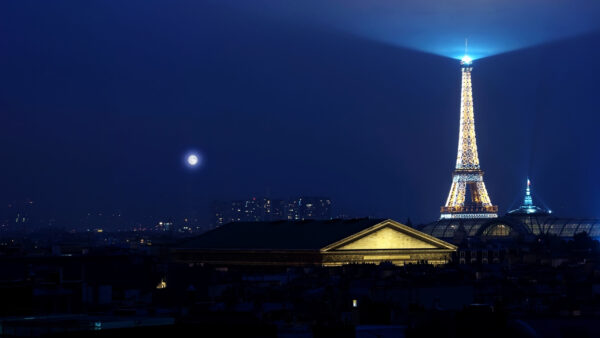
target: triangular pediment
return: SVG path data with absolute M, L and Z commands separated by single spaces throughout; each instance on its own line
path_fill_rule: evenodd
M 435 248 L 436 246 L 390 227 L 384 227 L 361 238 L 337 248 L 337 250 L 354 250 L 377 249 L 414 249 Z
M 456 250 L 455 246 L 407 226 L 391 220 L 386 220 L 358 233 L 343 239 L 322 249 L 322 251 L 370 250 L 407 250 L 430 249 L 445 249 Z

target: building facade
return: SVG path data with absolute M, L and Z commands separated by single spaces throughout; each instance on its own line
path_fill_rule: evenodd
M 424 263 L 437 265 L 449 262 L 457 247 L 451 244 L 389 219 L 360 219 L 344 220 L 336 219 L 324 221 L 286 221 L 243 223 L 230 223 L 184 242 L 173 248 L 173 255 L 176 260 L 188 263 L 206 264 L 220 266 L 254 265 L 259 266 L 335 266 L 362 263 L 378 264 L 384 262 L 390 262 L 397 265 Z

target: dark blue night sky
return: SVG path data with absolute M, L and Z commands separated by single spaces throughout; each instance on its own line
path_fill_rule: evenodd
M 213 199 L 238 199 L 254 196 L 290 197 L 300 195 L 323 195 L 332 197 L 338 210 L 356 216 L 388 217 L 404 221 L 408 215 L 416 222 L 436 219 L 447 195 L 456 156 L 460 97 L 460 67 L 454 57 L 469 36 L 469 49 L 485 57 L 475 61 L 473 75 L 475 115 L 481 164 L 492 201 L 504 212 L 519 201 L 528 174 L 534 185 L 534 193 L 560 216 L 600 217 L 600 134 L 600 22 L 600 5 L 590 1 L 546 1 L 551 4 L 538 12 L 539 0 L 527 2 L 511 1 L 497 9 L 471 5 L 476 1 L 459 1 L 456 7 L 441 5 L 429 8 L 412 1 L 397 7 L 390 1 L 368 6 L 356 1 L 303 2 L 167 1 L 3 1 L 0 5 L 0 203 L 29 198 L 59 218 L 96 210 L 119 209 L 126 213 L 173 215 L 199 209 L 204 214 Z M 191 171 L 182 164 L 182 156 L 193 148 L 204 154 L 203 168 Z

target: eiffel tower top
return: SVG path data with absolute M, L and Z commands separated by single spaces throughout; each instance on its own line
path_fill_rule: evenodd
M 468 66 L 472 66 L 472 62 L 473 60 L 468 55 L 464 55 L 462 59 L 461 60 L 461 64 L 463 67 Z
M 461 60 L 461 66 L 464 67 L 471 67 L 472 63 L 472 58 L 468 56 L 467 51 L 468 53 L 468 39 L 465 39 L 465 54 Z

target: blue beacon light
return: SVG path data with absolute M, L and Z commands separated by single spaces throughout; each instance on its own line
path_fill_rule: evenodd
M 464 55 L 461 60 L 461 64 L 465 64 L 468 65 L 472 64 L 472 58 L 467 55 Z

